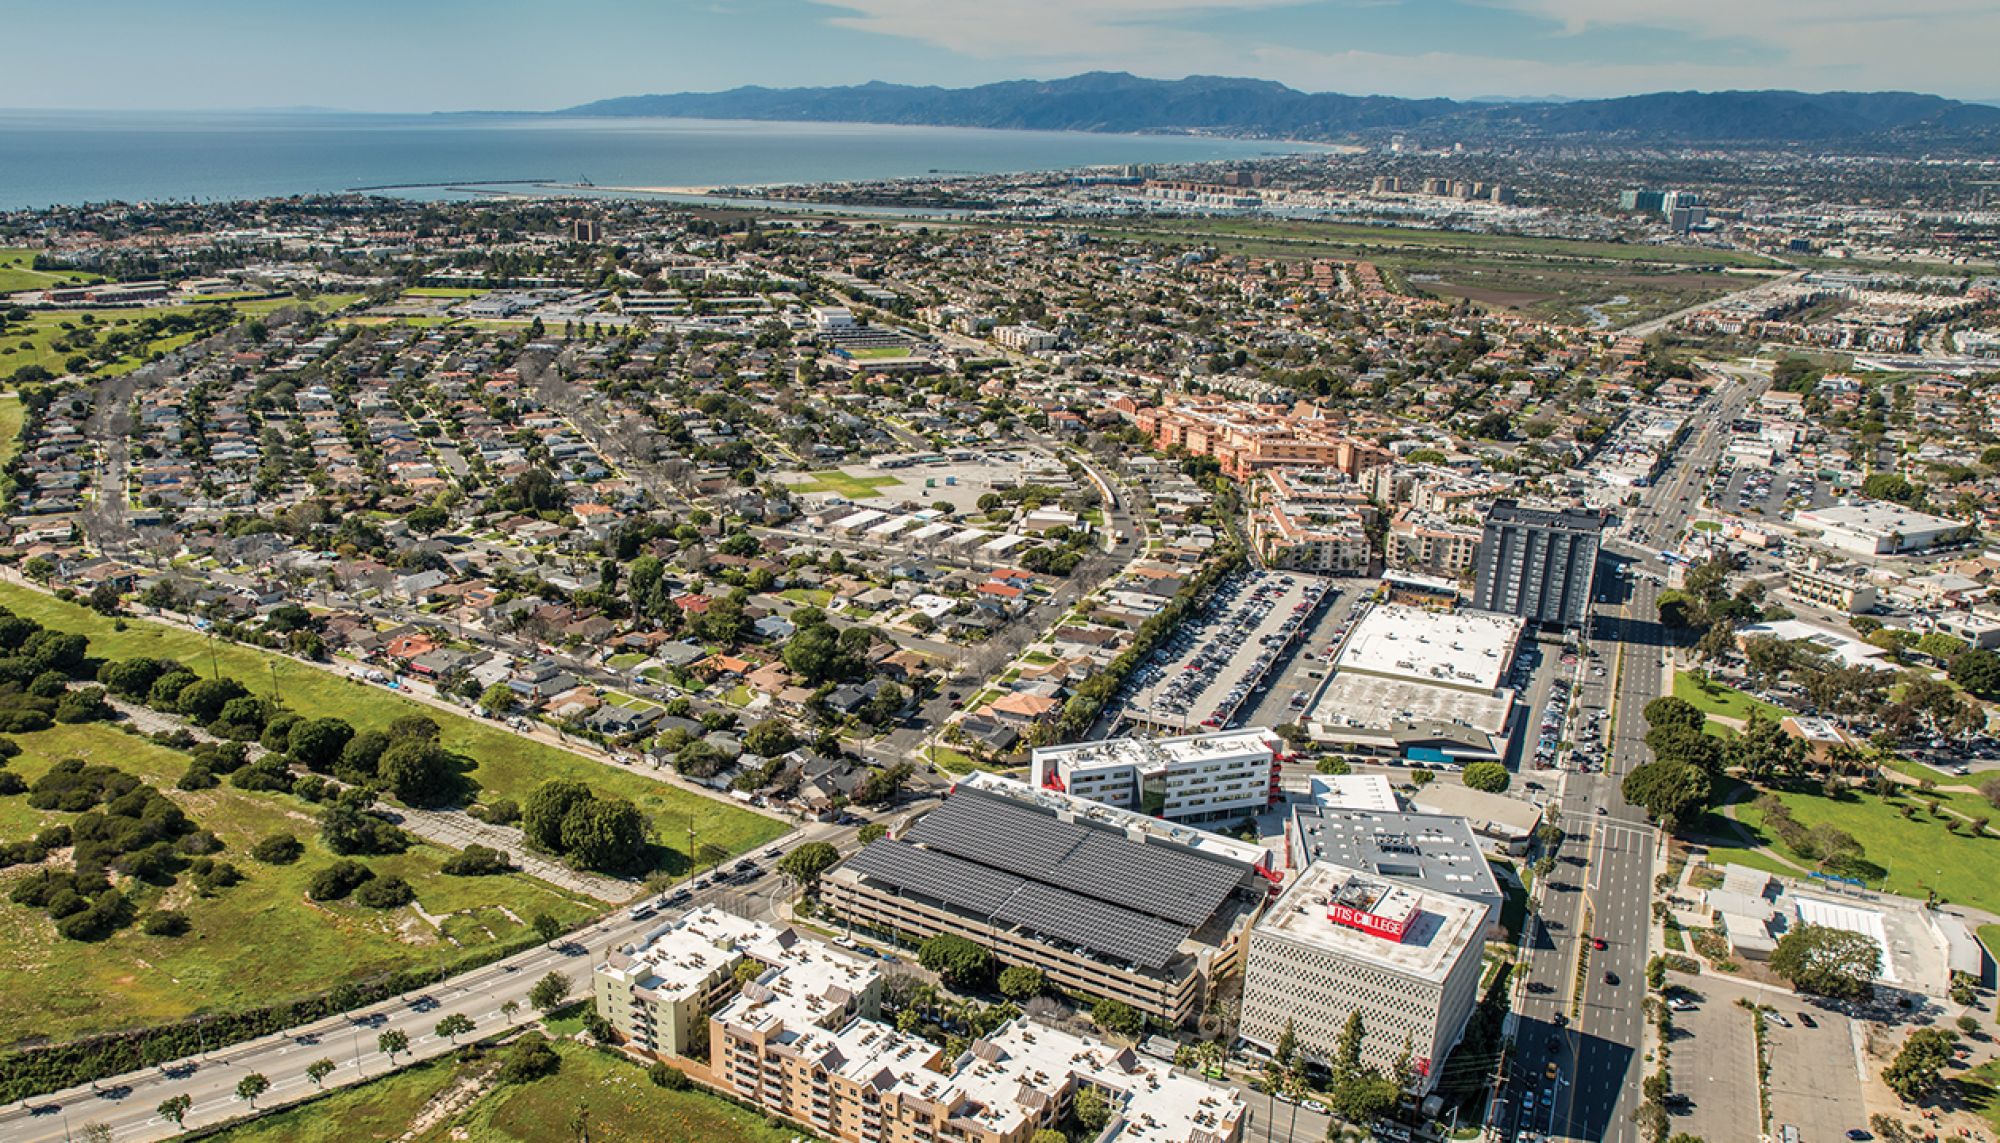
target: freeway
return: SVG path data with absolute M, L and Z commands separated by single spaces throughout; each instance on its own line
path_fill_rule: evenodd
M 237 1084 L 247 1075 L 262 1074 L 271 1086 L 253 1105 L 259 1113 L 309 1098 L 320 1089 L 305 1075 L 308 1064 L 325 1058 L 336 1066 L 323 1082 L 327 1088 L 349 1086 L 380 1077 L 395 1069 L 451 1052 L 458 1044 L 434 1033 L 440 1019 L 458 1013 L 474 1021 L 474 1036 L 486 1037 L 534 1013 L 527 996 L 537 980 L 552 971 L 568 977 L 570 997 L 588 997 L 593 965 L 613 948 L 662 923 L 658 915 L 636 921 L 620 909 L 552 945 L 546 943 L 416 992 L 254 1040 L 13 1104 L 0 1111 L 0 1137 L 12 1143 L 57 1143 L 77 1137 L 87 1124 L 103 1124 L 118 1140 L 145 1141 L 172 1138 L 181 1132 L 158 1115 L 159 1104 L 184 1094 L 193 1102 L 185 1121 L 189 1128 L 208 1127 L 252 1112 L 252 1106 L 236 1097 Z M 687 909 L 709 904 L 758 919 L 775 920 L 785 887 L 768 859 L 756 876 L 711 884 L 694 893 Z M 814 823 L 794 832 L 762 852 L 818 840 L 832 841 L 845 854 L 859 847 L 854 829 Z M 394 1029 L 409 1038 L 408 1050 L 392 1061 L 377 1049 L 377 1036 Z M 520 1007 L 512 1018 L 502 1007 L 511 1001 Z
M 1609 542 L 1590 642 L 1612 657 L 1608 677 L 1586 682 L 1582 701 L 1611 706 L 1609 747 L 1602 774 L 1571 771 L 1563 780 L 1563 840 L 1554 871 L 1541 880 L 1541 906 L 1529 925 L 1522 990 L 1516 1009 L 1515 1049 L 1505 1088 L 1492 1118 L 1504 1140 L 1535 1137 L 1638 1143 L 1634 1120 L 1644 1056 L 1644 971 L 1649 955 L 1651 881 L 1662 838 L 1620 791 L 1621 778 L 1646 761 L 1644 706 L 1664 692 L 1668 640 L 1657 622 L 1657 600 L 1664 572 L 1657 550 L 1677 543 L 1728 438 L 1728 426 L 1755 395 L 1763 378 L 1747 370 L 1732 369 L 1694 415 L 1698 426 L 1628 518 L 1629 540 Z

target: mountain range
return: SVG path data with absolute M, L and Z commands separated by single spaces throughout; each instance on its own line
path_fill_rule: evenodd
M 638 95 L 602 100 L 567 109 L 559 114 L 868 123 L 1131 133 L 1191 132 L 1311 140 L 1353 139 L 1407 131 L 1458 139 L 1577 141 L 1672 145 L 1801 145 L 1867 148 L 1988 147 L 2000 142 L 2000 108 L 1916 93 L 1806 93 L 1785 91 L 1665 92 L 1604 99 L 1497 103 L 1302 92 L 1271 80 L 1203 76 L 1161 80 L 1097 71 L 1058 80 L 1017 80 L 964 88 L 869 83 L 853 86 L 806 88 L 741 87 L 721 92 Z

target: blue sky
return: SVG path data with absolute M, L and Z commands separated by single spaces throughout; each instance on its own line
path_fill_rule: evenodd
M 1989 78 L 1992 47 L 2000 42 L 2000 5 L 1991 0 L 541 0 L 178 0 L 10 0 L 0 7 L 11 50 L 0 76 L 0 108 L 249 108 L 312 105 L 378 111 L 557 108 L 615 95 L 732 87 L 843 84 L 872 80 L 954 86 L 1107 68 L 1163 78 L 1199 73 L 1268 77 L 1306 90 L 1422 96 L 1597 96 L 1661 90 L 1788 87 L 1810 90 L 1919 90 L 1966 98 L 2000 97 L 2000 82 Z

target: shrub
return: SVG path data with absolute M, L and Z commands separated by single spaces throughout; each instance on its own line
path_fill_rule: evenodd
M 364 883 L 375 878 L 371 869 L 357 861 L 345 860 L 339 861 L 316 872 L 308 883 L 307 896 L 313 900 L 323 902 L 343 899 Z
M 185 914 L 175 910 L 160 910 L 148 914 L 140 926 L 147 935 L 177 937 L 183 935 L 190 930 L 191 924 Z
M 383 909 L 396 908 L 410 903 L 415 897 L 414 890 L 404 878 L 394 875 L 372 879 L 363 883 L 354 891 L 354 898 L 357 903 L 370 908 Z
M 176 783 L 176 787 L 184 791 L 193 791 L 219 787 L 220 781 L 206 764 L 197 761 L 191 763 L 185 772 Z
M 553 1074 L 560 1069 L 561 1059 L 546 1040 L 539 1037 L 524 1038 L 508 1052 L 498 1072 L 499 1080 L 509 1083 L 524 1083 Z
M 250 857 L 267 864 L 284 865 L 295 861 L 304 853 L 304 845 L 291 833 L 279 833 L 261 839 L 250 850 Z
M 442 872 L 456 876 L 477 876 L 510 873 L 515 867 L 507 854 L 499 850 L 475 844 L 467 846 L 464 850 L 448 859 L 442 864 Z
M 692 1086 L 692 1082 L 684 1072 L 664 1062 L 656 1062 L 648 1068 L 648 1076 L 652 1083 L 662 1088 L 672 1091 L 686 1091 Z

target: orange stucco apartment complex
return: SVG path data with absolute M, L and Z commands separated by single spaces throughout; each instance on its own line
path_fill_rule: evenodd
M 1259 471 L 1280 466 L 1298 466 L 1337 470 L 1351 477 L 1391 461 L 1390 451 L 1347 435 L 1313 405 L 1303 402 L 1289 407 L 1201 398 L 1175 398 L 1164 406 L 1138 409 L 1133 419 L 1138 428 L 1149 435 L 1158 449 L 1178 447 L 1191 454 L 1215 457 L 1225 475 L 1245 481 Z

